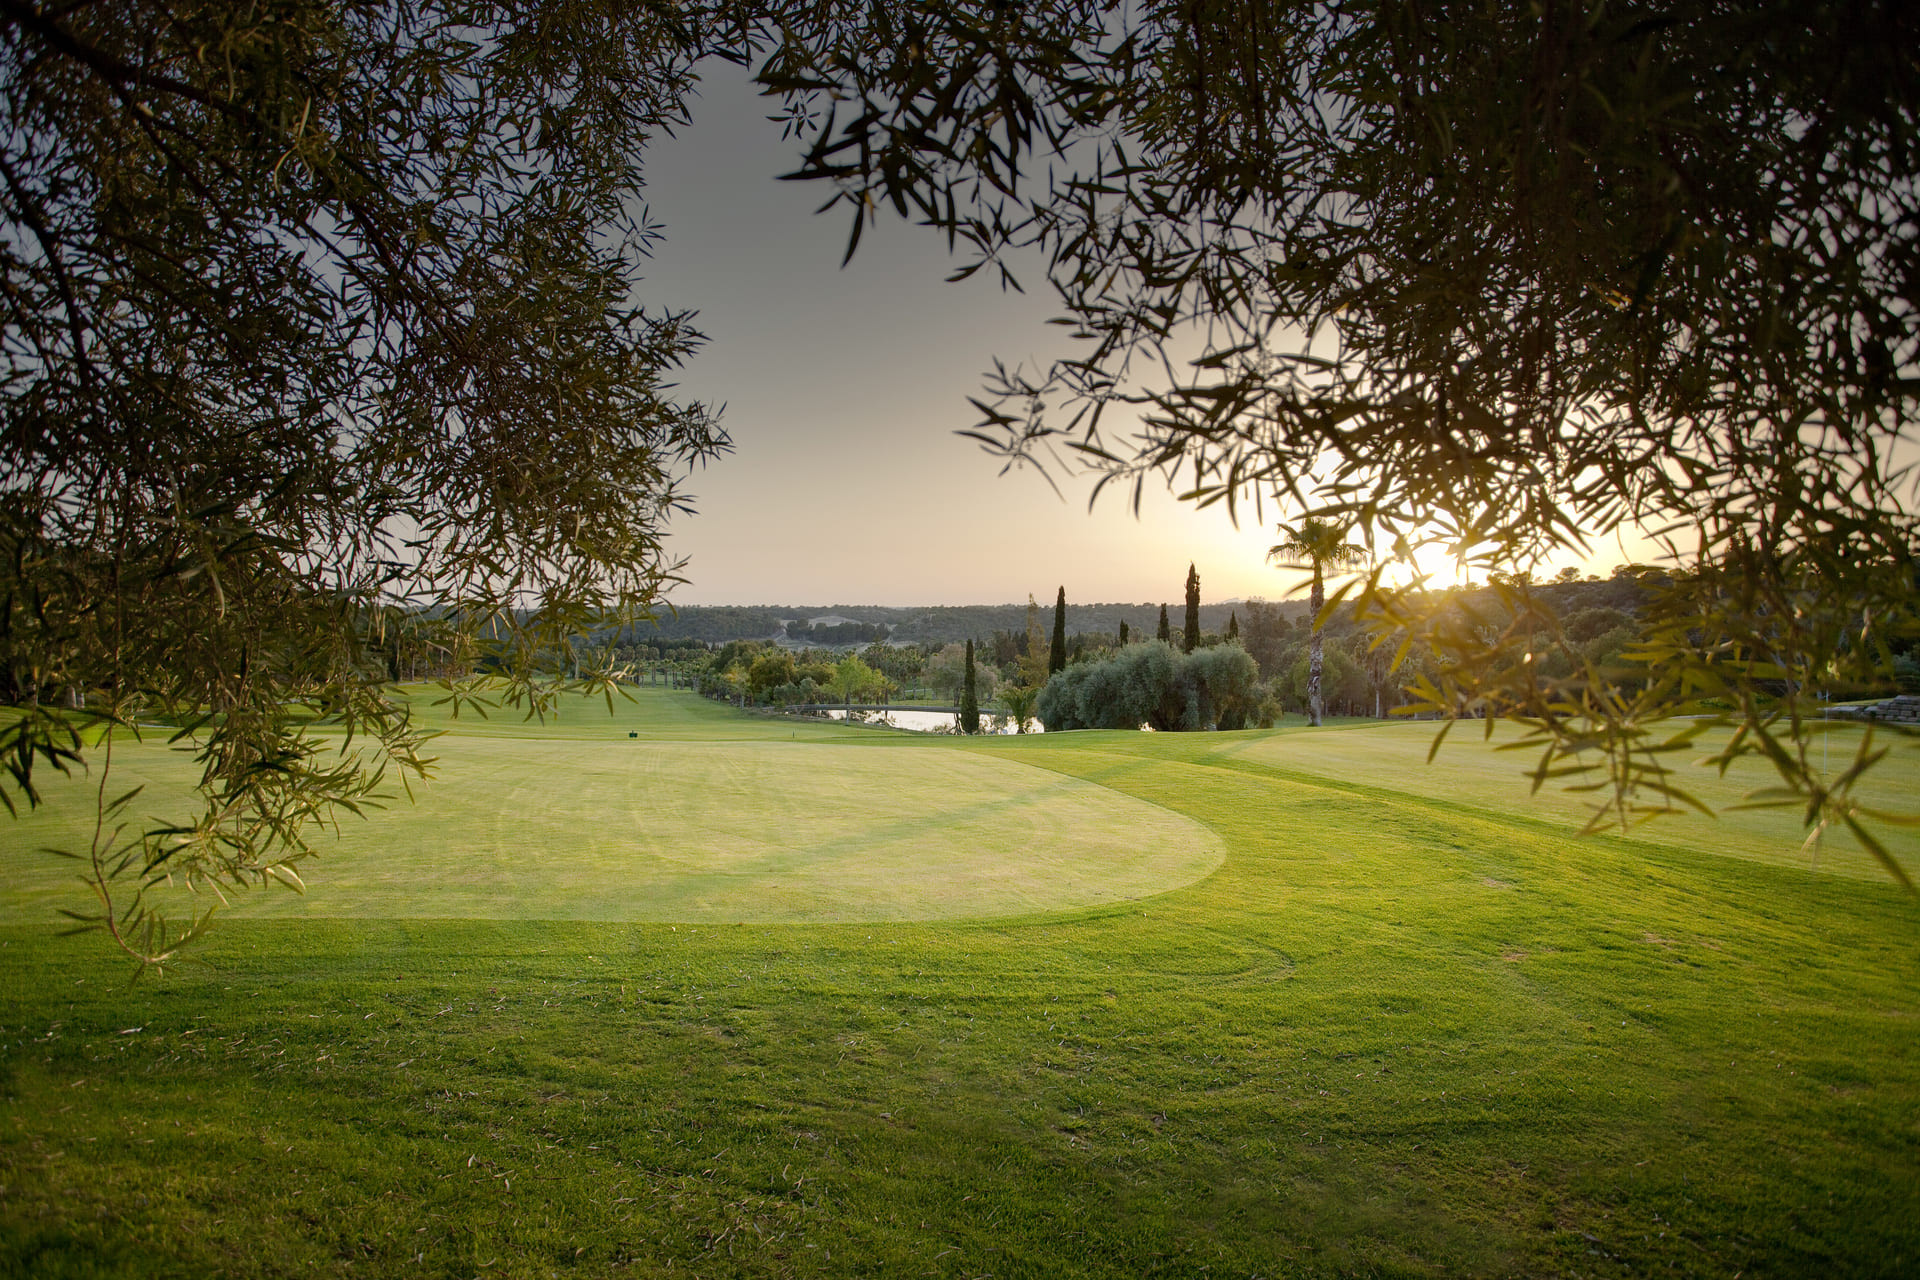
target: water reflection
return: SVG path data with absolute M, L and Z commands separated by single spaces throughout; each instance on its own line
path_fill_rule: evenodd
M 958 718 L 956 714 L 906 710 L 852 712 L 853 719 L 864 723 L 884 725 L 904 730 L 934 733 L 956 733 Z M 982 733 L 1011 734 L 1016 731 L 1011 717 L 981 711 Z M 843 720 L 848 719 L 848 713 L 841 709 L 820 708 L 830 719 Z M 1029 722 L 1028 733 L 1044 732 L 1038 719 Z

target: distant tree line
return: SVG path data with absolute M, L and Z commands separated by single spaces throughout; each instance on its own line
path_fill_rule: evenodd
M 993 633 L 1024 634 L 1026 604 L 920 607 L 848 606 L 710 606 L 688 605 L 622 629 L 618 635 L 600 638 L 621 644 L 659 644 L 662 640 L 698 639 L 718 644 L 737 639 L 776 639 L 783 635 L 802 644 L 864 644 L 882 636 L 895 642 L 944 645 L 975 638 L 983 649 Z M 1067 635 L 1117 634 L 1123 621 L 1135 637 L 1153 634 L 1160 605 L 1156 603 L 1068 603 L 1064 619 Z M 807 627 L 807 619 L 830 616 L 880 628 L 871 634 L 847 633 L 848 639 L 827 639 L 819 627 Z M 1200 605 L 1199 621 L 1203 632 L 1222 632 L 1238 603 Z M 1287 601 L 1280 608 L 1293 615 L 1305 612 L 1304 601 Z
M 673 610 L 661 609 L 655 617 L 636 622 L 613 638 L 618 644 L 655 643 L 661 640 L 680 640 L 695 639 L 712 642 L 769 637 L 779 632 L 785 619 L 796 616 L 796 610 L 779 606 L 683 606 Z
M 784 626 L 784 638 L 793 643 L 833 646 L 866 644 L 887 639 L 891 630 L 890 624 L 854 621 L 827 624 L 790 621 Z
M 1265 726 L 1308 712 L 1310 624 L 1303 602 L 1258 600 L 1197 607 L 1199 630 L 1188 650 L 1190 610 L 1150 606 L 1072 605 L 1061 588 L 1050 612 L 1039 605 L 958 607 L 939 611 L 951 623 L 971 614 L 1006 622 L 978 638 L 901 642 L 907 622 L 891 624 L 892 640 L 873 639 L 849 652 L 852 638 L 888 632 L 886 619 L 786 630 L 784 642 L 762 636 L 714 642 L 688 637 L 613 643 L 607 657 L 643 672 L 669 672 L 712 697 L 766 708 L 905 701 L 957 707 L 965 696 L 967 640 L 974 640 L 975 703 L 1022 722 L 1036 716 L 1049 730 L 1126 725 L 1171 730 Z M 1569 570 L 1541 583 L 1517 576 L 1497 586 L 1460 586 L 1433 593 L 1442 612 L 1491 636 L 1530 625 L 1507 603 L 1517 585 L 1553 607 L 1558 630 L 1528 635 L 1527 650 L 1541 678 L 1555 678 L 1585 659 L 1618 670 L 1630 686 L 1636 669 L 1625 656 L 1637 633 L 1639 612 L 1660 579 L 1658 570 L 1624 565 L 1607 578 L 1583 578 Z M 1417 700 L 1411 689 L 1441 674 L 1432 653 L 1414 642 L 1396 669 L 1399 636 L 1380 643 L 1341 605 L 1324 620 L 1321 695 L 1326 716 L 1387 717 Z M 1920 691 L 1920 661 L 1904 653 L 1895 664 L 1899 687 Z M 1130 609 L 1110 630 L 1085 624 Z M 1835 698 L 1896 691 L 1833 689 Z M 871 610 L 923 620 L 927 610 Z M 726 610 L 718 614 L 738 620 L 747 610 Z M 820 643 L 795 645 L 796 634 Z

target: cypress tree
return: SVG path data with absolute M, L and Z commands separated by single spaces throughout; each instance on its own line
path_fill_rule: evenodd
M 1119 625 L 1119 632 L 1118 637 L 1119 647 L 1125 647 L 1129 642 L 1129 630 L 1128 623 L 1123 619 Z
M 1037 689 L 1045 684 L 1049 671 L 1048 656 L 1043 650 L 1044 639 L 1039 621 L 1038 606 L 1030 592 L 1027 610 L 1026 629 L 1021 641 L 1025 649 L 1019 667 L 1019 681 L 1022 685 Z
M 964 684 L 959 716 L 960 726 L 963 733 L 972 735 L 980 733 L 980 715 L 977 697 L 973 639 L 967 639 L 965 651 Z
M 1225 637 L 1227 641 L 1238 641 L 1239 637 L 1239 628 L 1237 622 L 1237 612 L 1230 614 L 1230 618 Z
M 1049 674 L 1063 670 L 1067 663 L 1066 638 L 1066 603 L 1063 585 L 1058 590 L 1048 666 Z
M 1160 609 L 1156 639 L 1163 642 L 1171 643 L 1171 633 L 1167 606 L 1163 603 Z
M 1186 584 L 1185 619 L 1182 647 L 1184 652 L 1191 653 L 1198 646 L 1200 638 L 1199 606 L 1200 602 L 1200 583 L 1196 568 L 1191 562 Z

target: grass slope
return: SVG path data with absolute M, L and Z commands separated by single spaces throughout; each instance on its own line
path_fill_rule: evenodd
M 1490 741 L 1483 737 L 1485 722 L 1457 725 L 1431 763 L 1425 759 L 1439 726 L 1433 723 L 1358 721 L 1313 737 L 1310 748 L 1298 735 L 1242 736 L 1228 751 L 1303 780 L 1340 782 L 1436 800 L 1452 797 L 1467 810 L 1488 810 L 1574 832 L 1585 825 L 1598 793 L 1568 791 L 1564 779 L 1550 782 L 1536 793 L 1524 771 L 1536 764 L 1538 752 L 1518 749 L 1519 729 L 1496 721 Z M 1684 807 L 1641 822 L 1631 831 L 1636 840 L 1880 880 L 1887 874 L 1843 827 L 1823 834 L 1816 847 L 1807 848 L 1798 809 L 1744 808 L 1748 795 L 1778 783 L 1770 764 L 1750 756 L 1735 762 L 1724 775 L 1692 763 L 1725 745 L 1725 733 L 1708 733 L 1692 751 L 1672 758 L 1674 781 L 1714 812 L 1709 818 Z M 1875 733 L 1871 746 L 1889 748 L 1890 754 L 1864 781 L 1865 800 L 1891 810 L 1913 810 L 1920 801 L 1920 739 L 1881 732 Z M 1862 725 L 1836 722 L 1816 728 L 1815 759 L 1827 759 L 1835 775 L 1851 765 L 1862 740 Z M 1874 832 L 1915 879 L 1920 879 L 1920 828 L 1872 824 Z
M 985 741 L 841 740 L 911 772 L 922 754 L 1039 768 L 1189 817 L 1223 841 L 1227 860 L 1205 880 L 1142 901 L 992 920 L 748 925 L 512 920 L 229 920 L 198 969 L 132 988 L 93 938 L 54 940 L 39 922 L 0 928 L 0 1269 L 22 1274 L 645 1275 L 1900 1275 L 1920 1259 L 1920 1062 L 1915 1061 L 1920 906 L 1885 883 L 1609 837 L 1576 843 L 1552 815 L 1521 816 L 1444 786 L 1422 795 L 1388 733 L 1365 769 L 1336 766 L 1326 751 L 1367 751 L 1352 733 L 1067 736 Z M 787 730 L 691 704 L 675 734 L 751 747 Z

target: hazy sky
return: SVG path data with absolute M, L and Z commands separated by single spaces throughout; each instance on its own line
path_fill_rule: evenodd
M 1137 519 L 1117 493 L 1088 510 L 1091 478 L 1055 475 L 1063 499 L 1031 468 L 1000 475 L 1001 462 L 954 433 L 977 420 L 966 397 L 979 394 L 994 359 L 1035 364 L 1068 351 L 1043 280 L 1027 282 L 1031 295 L 1008 294 L 984 277 L 950 285 L 942 279 L 957 265 L 936 233 L 888 218 L 868 230 L 852 263 L 840 269 L 848 223 L 842 211 L 813 215 L 830 192 L 823 184 L 775 181 L 798 157 L 736 68 L 711 67 L 689 129 L 647 151 L 647 204 L 665 232 L 640 293 L 649 306 L 696 309 L 711 343 L 680 379 L 687 396 L 723 403 L 736 452 L 691 479 L 698 515 L 675 521 L 670 546 L 692 560 L 675 603 L 914 604 L 1050 601 L 1061 584 L 1072 601 L 1178 601 L 1190 561 L 1198 565 L 1205 600 L 1285 595 L 1301 574 L 1264 565 L 1273 527 L 1233 526 L 1222 511 L 1196 511 L 1161 491 L 1151 494 Z M 1603 567 L 1623 559 L 1609 545 L 1594 558 Z

